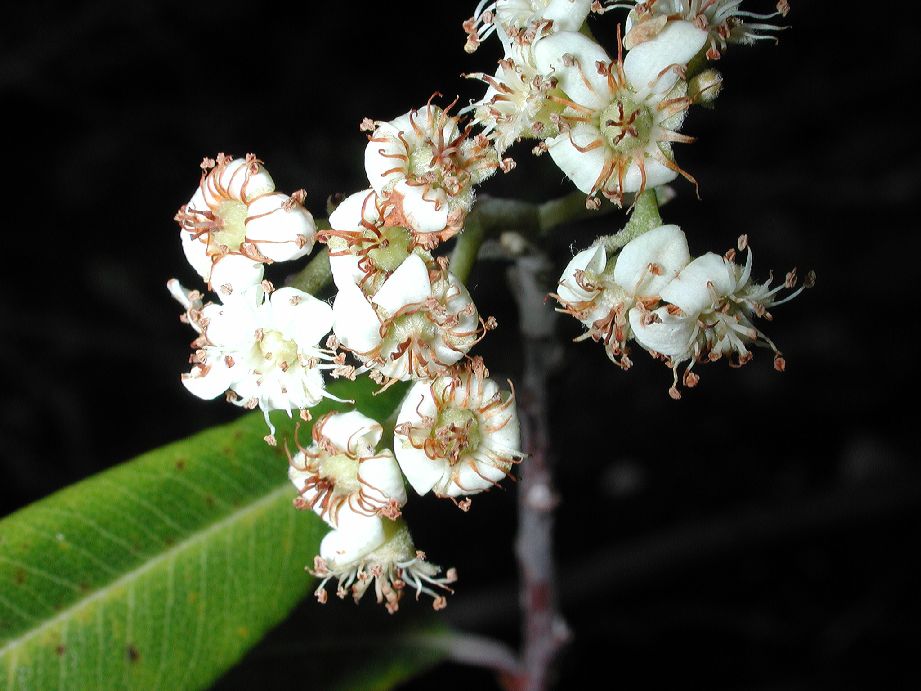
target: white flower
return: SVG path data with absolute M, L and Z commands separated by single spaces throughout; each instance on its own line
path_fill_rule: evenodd
M 410 254 L 370 298 L 354 283 L 342 284 L 333 304 L 334 321 L 333 329 L 342 347 L 352 352 L 380 377 L 392 380 L 407 380 L 411 378 L 431 378 L 444 373 L 452 365 L 461 359 L 494 323 L 491 319 L 483 323 L 467 290 L 455 276 L 448 272 L 446 263 L 442 258 L 432 270 L 417 254 Z
M 396 521 L 382 521 L 378 516 L 366 517 L 353 514 L 349 524 L 328 533 L 322 542 L 311 573 L 322 580 L 314 593 L 323 604 L 327 601 L 326 585 L 332 579 L 338 580 L 337 595 L 342 599 L 351 594 L 356 604 L 373 584 L 377 602 L 385 604 L 387 611 L 392 614 L 398 610 L 403 591 L 407 588 L 415 591 L 417 600 L 423 593 L 433 598 L 433 608 L 439 610 L 446 606 L 446 598 L 438 591 L 453 592 L 449 586 L 457 580 L 456 570 L 450 568 L 444 576 L 439 576 L 441 568 L 426 561 L 425 553 L 416 549 L 405 522 L 400 519 Z
M 427 382 L 419 381 L 409 390 L 398 415 L 394 441 L 394 451 L 405 476 L 417 493 L 422 494 L 432 491 L 438 496 L 455 497 L 478 493 L 497 485 L 524 456 L 520 449 L 520 435 L 514 393 L 503 394 L 478 359 L 474 365 L 465 370 Z M 466 509 L 470 505 L 468 500 L 460 506 Z
M 734 250 L 724 257 L 710 252 L 693 260 L 661 291 L 662 305 L 649 313 L 631 315 L 631 322 L 637 342 L 654 353 L 665 357 L 675 373 L 670 395 L 679 398 L 677 367 L 681 362 L 691 360 L 683 378 L 686 385 L 693 386 L 698 380 L 691 370 L 695 362 L 720 360 L 724 356 L 734 360 L 735 367 L 746 364 L 753 356 L 748 346 L 759 345 L 773 350 L 776 370 L 783 371 L 786 363 L 776 346 L 752 321 L 756 316 L 771 320 L 769 309 L 792 299 L 814 283 L 815 277 L 811 271 L 803 286 L 786 297 L 778 299 L 777 295 L 782 289 L 793 289 L 797 282 L 796 271 L 788 273 L 783 284 L 770 288 L 771 280 L 759 284 L 751 281 L 752 254 L 749 248 L 744 267 L 733 262 Z M 739 243 L 740 250 L 748 248 L 746 236 L 741 236 Z
M 188 391 L 201 398 L 212 399 L 227 391 L 229 401 L 241 406 L 262 409 L 271 432 L 268 440 L 273 443 L 274 428 L 267 414 L 273 410 L 305 410 L 315 405 L 324 397 L 332 397 L 326 390 L 321 369 L 335 369 L 335 364 L 321 364 L 320 360 L 332 360 L 332 354 L 317 345 L 329 333 L 332 323 L 332 310 L 327 304 L 304 292 L 291 288 L 280 289 L 268 296 L 260 286 L 254 286 L 244 297 L 222 305 L 210 303 L 197 312 L 196 327 L 202 334 L 196 342 L 197 349 L 192 358 L 193 369 L 181 378 Z
M 290 458 L 289 478 L 301 494 L 295 504 L 297 508 L 312 509 L 334 527 L 343 527 L 350 519 L 347 514 L 366 516 L 382 515 L 393 520 L 400 515 L 400 509 L 406 502 L 406 495 L 400 470 L 390 450 L 376 451 L 383 432 L 380 424 L 357 411 L 343 413 L 328 413 L 315 422 L 312 432 L 313 443 L 308 447 L 302 447 L 295 437 L 298 452 Z
M 432 245 L 459 232 L 464 218 L 474 202 L 474 186 L 496 171 L 498 159 L 485 136 L 468 137 L 470 128 L 461 129 L 457 118 L 436 106 L 429 104 L 418 110 L 412 110 L 390 122 L 378 123 L 365 150 L 365 169 L 372 188 L 380 195 L 387 197 L 388 210 L 384 220 L 388 226 L 402 226 L 428 238 L 419 238 L 420 242 L 427 241 Z
M 632 336 L 631 326 L 638 314 L 643 314 L 658 303 L 660 294 L 690 260 L 686 236 L 677 225 L 664 225 L 649 231 L 628 242 L 611 263 L 602 243 L 577 254 L 562 273 L 555 297 L 561 305 L 560 310 L 578 318 L 588 329 L 582 339 L 589 338 L 602 342 L 611 360 L 625 369 L 632 364 L 627 356 L 627 342 Z
M 566 98 L 559 100 L 567 106 L 559 117 L 560 134 L 547 141 L 549 153 L 555 162 L 580 190 L 591 196 L 600 194 L 620 204 L 625 193 L 637 192 L 669 182 L 679 173 L 694 181 L 672 161 L 671 142 L 689 142 L 694 140 L 677 132 L 690 101 L 686 96 L 686 83 L 678 78 L 685 65 L 704 44 L 707 34 L 688 22 L 672 22 L 655 39 L 644 43 L 628 53 L 626 57 L 611 61 L 602 48 L 581 33 L 562 32 L 541 40 L 534 47 L 535 62 L 543 74 L 555 77 Z
M 181 207 L 176 216 L 183 248 L 188 261 L 204 280 L 214 283 L 214 273 L 227 258 L 236 257 L 233 278 L 251 277 L 257 283 L 262 280 L 262 263 L 296 259 L 310 252 L 315 242 L 316 228 L 312 215 L 302 206 L 304 195 L 301 190 L 290 196 L 275 192 L 274 182 L 259 160 L 252 153 L 240 159 L 219 154 L 216 160 L 205 159 L 202 164 L 203 172 L 199 186 L 189 203 Z M 224 274 L 225 284 L 233 285 L 237 292 L 248 286 L 238 280 L 228 281 Z
M 355 193 L 343 200 L 330 216 L 329 221 L 331 228 L 320 232 L 319 238 L 328 245 L 331 270 L 334 282 L 340 290 L 345 284 L 359 284 L 366 293 L 373 294 L 411 253 L 415 253 L 427 264 L 433 264 L 434 260 L 428 252 L 415 245 L 412 232 L 399 226 L 388 226 L 383 219 L 387 212 L 387 204 L 372 189 Z
M 646 0 L 635 4 L 629 13 L 626 24 L 627 32 L 623 39 L 625 48 L 630 49 L 658 36 L 669 23 L 675 21 L 688 21 L 707 32 L 709 46 L 705 55 L 711 60 L 718 59 L 728 44 L 751 44 L 759 40 L 778 40 L 771 34 L 787 27 L 760 22 L 784 15 L 790 10 L 786 0 L 781 0 L 776 3 L 777 12 L 765 14 L 759 14 L 741 10 L 742 0 Z
M 465 48 L 466 52 L 474 52 L 482 41 L 495 31 L 508 51 L 513 45 L 527 45 L 555 31 L 579 31 L 592 8 L 592 0 L 481 0 L 470 19 L 464 22 L 463 27 L 468 36 Z
M 522 136 L 550 136 L 552 127 L 549 114 L 560 109 L 548 96 L 556 87 L 555 79 L 542 75 L 533 63 L 531 51 L 516 49 L 510 50 L 510 55 L 501 60 L 494 76 L 481 73 L 466 74 L 470 78 L 479 79 L 488 85 L 487 91 L 481 100 L 464 109 L 473 111 L 475 123 L 483 126 L 483 133 L 491 138 L 498 154 L 501 155 Z

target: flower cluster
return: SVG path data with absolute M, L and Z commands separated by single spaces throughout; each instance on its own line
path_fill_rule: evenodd
M 534 153 L 548 155 L 585 196 L 587 209 L 630 201 L 635 214 L 625 230 L 573 256 L 553 296 L 562 311 L 578 319 L 618 366 L 629 368 L 631 341 L 665 361 L 673 370 L 672 397 L 679 398 L 678 384 L 696 385 L 695 364 L 725 358 L 737 366 L 750 361 L 755 344 L 772 349 L 777 370 L 785 367 L 779 350 L 754 322 L 799 293 L 795 270 L 778 286 L 751 280 L 752 255 L 744 235 L 735 251 L 692 258 L 680 227 L 637 221 L 637 204 L 680 175 L 697 184 L 676 162 L 671 145 L 694 141 L 680 131 L 689 108 L 715 100 L 722 78 L 706 61 L 718 59 L 729 45 L 769 38 L 778 28 L 762 21 L 787 11 L 783 1 L 770 16 L 740 10 L 741 0 L 482 0 L 465 26 L 468 53 L 495 33 L 505 52 L 495 73 L 466 74 L 486 84 L 485 96 L 456 113 L 431 101 L 386 122 L 364 118 L 366 187 L 342 199 L 321 232 L 304 206 L 305 193 L 281 194 L 256 156 L 205 158 L 198 189 L 176 215 L 185 256 L 216 297 L 211 301 L 173 279 L 167 284 L 196 335 L 185 387 L 201 398 L 225 397 L 235 405 L 262 410 L 269 429 L 266 442 L 276 444 L 270 412 L 280 410 L 311 422 L 310 409 L 326 397 L 346 404 L 326 390 L 325 374 L 352 379 L 367 374 L 382 390 L 405 381 L 408 392 L 396 413 L 392 438 L 385 439 L 383 424 L 354 409 L 328 413 L 313 422 L 310 445 L 303 446 L 295 429 L 288 476 L 298 492 L 294 507 L 315 513 L 331 527 L 310 570 L 320 581 L 316 597 L 324 603 L 328 582 L 336 580 L 338 596 L 360 599 L 372 586 L 378 600 L 394 613 L 406 589 L 430 596 L 439 610 L 457 574 L 429 563 L 414 544 L 402 514 L 409 485 L 415 492 L 449 499 L 466 512 L 473 496 L 500 483 L 523 458 L 513 385 L 505 392 L 491 377 L 482 359 L 469 352 L 497 323 L 482 316 L 444 251 L 445 243 L 465 231 L 479 185 L 496 172 L 515 168 L 506 152 L 521 139 L 535 139 Z M 296 260 L 310 253 L 316 241 L 325 244 L 336 292 L 331 304 L 292 286 L 277 290 L 265 277 L 266 264 Z M 593 39 L 585 19 L 619 9 L 629 11 L 610 54 Z
M 626 195 L 667 183 L 680 174 L 696 185 L 696 180 L 676 163 L 672 143 L 691 143 L 695 139 L 680 132 L 687 109 L 695 102 L 710 102 L 719 91 L 721 79 L 716 71 L 696 69 L 689 75 L 689 65 L 699 56 L 716 60 L 729 43 L 751 43 L 778 28 L 764 22 L 749 24 L 748 19 L 762 20 L 787 12 L 787 3 L 780 3 L 776 14 L 760 15 L 740 10 L 741 0 L 648 0 L 644 2 L 604 2 L 584 0 L 500 0 L 480 3 L 471 19 L 464 23 L 470 53 L 487 37 L 496 33 L 506 51 L 495 74 L 475 73 L 467 75 L 487 83 L 486 95 L 468 108 L 501 155 L 519 138 L 538 139 L 534 153 L 548 152 L 555 163 L 588 198 L 586 204 L 597 209 L 602 196 L 621 206 Z M 620 40 L 620 25 L 614 59 L 591 38 L 583 23 L 591 12 L 602 14 L 617 8 L 628 9 L 625 37 Z
M 448 258 L 434 254 L 441 243 L 459 233 L 474 202 L 474 186 L 503 165 L 486 137 L 430 103 L 391 122 L 363 124 L 371 133 L 365 158 L 370 188 L 348 196 L 329 217 L 330 228 L 319 233 L 303 202 L 304 192 L 288 197 L 275 192 L 272 180 L 256 156 L 206 158 L 198 190 L 176 216 L 186 256 L 218 298 L 206 304 L 202 292 L 188 290 L 173 278 L 167 286 L 186 311 L 182 318 L 196 331 L 190 372 L 183 376 L 183 384 L 198 397 L 215 398 L 223 393 L 233 404 L 262 410 L 270 432 L 265 441 L 277 443 L 269 412 L 279 409 L 311 421 L 309 409 L 330 395 L 323 374 L 352 379 L 367 372 L 383 389 L 401 381 L 415 381 L 404 403 L 390 449 L 381 448 L 383 425 L 355 410 L 325 414 L 313 425 L 311 445 L 304 447 L 295 436 L 296 454 L 289 453 L 289 476 L 298 491 L 295 507 L 314 511 L 331 526 L 311 571 L 321 580 L 316 596 L 325 602 L 327 582 L 337 580 L 337 594 L 360 599 L 373 583 L 377 599 L 393 613 L 405 588 L 432 596 L 435 609 L 442 608 L 456 573 L 430 564 L 415 546 L 400 511 L 407 500 L 403 476 L 421 495 L 431 490 L 468 510 L 471 496 L 498 484 L 522 458 L 514 397 L 492 381 L 481 359 L 467 355 L 496 321 L 481 318 L 463 282 L 451 272 Z M 337 289 L 332 305 L 292 286 L 276 290 L 264 276 L 265 264 L 299 258 L 311 249 L 317 237 L 328 246 L 332 277 Z
M 695 141 L 680 131 L 688 109 L 696 103 L 711 103 L 721 88 L 722 77 L 705 63 L 719 58 L 730 43 L 746 44 L 770 37 L 780 28 L 764 21 L 788 12 L 787 2 L 779 2 L 773 14 L 757 14 L 741 9 L 742 0 L 626 0 L 618 3 L 581 0 L 498 0 L 481 3 L 464 26 L 469 53 L 491 34 L 499 36 L 505 53 L 494 76 L 480 73 L 467 75 L 487 83 L 486 95 L 468 108 L 501 155 L 520 138 L 538 139 L 535 153 L 546 153 L 587 197 L 588 208 L 598 208 L 603 197 L 620 206 L 627 197 L 669 183 L 680 174 L 697 186 L 693 177 L 677 165 L 671 145 Z M 692 261 L 684 234 L 676 225 L 663 225 L 646 231 L 623 245 L 619 236 L 600 239 L 590 248 L 577 254 L 563 272 L 555 296 L 563 311 L 579 319 L 587 329 L 583 337 L 602 342 L 611 360 L 624 369 L 631 367 L 628 342 L 633 341 L 668 363 L 675 373 L 670 395 L 678 399 L 678 364 L 689 362 L 681 379 L 687 387 L 697 384 L 694 363 L 726 357 L 739 366 L 751 360 L 753 343 L 771 348 L 775 355 L 775 368 L 782 370 L 785 363 L 776 346 L 752 323 L 755 317 L 771 318 L 768 310 L 799 293 L 780 299 L 777 291 L 796 285 L 795 271 L 778 287 L 751 282 L 751 251 L 743 267 L 734 263 L 735 251 L 722 257 L 709 253 Z M 624 27 L 618 26 L 614 60 L 594 39 L 584 23 L 591 12 L 602 14 L 618 9 L 628 10 Z
M 398 609 L 400 597 L 407 584 L 418 592 L 432 595 L 435 609 L 445 607 L 445 597 L 434 589 L 450 592 L 449 584 L 457 579 L 453 569 L 440 577 L 440 568 L 426 562 L 424 554 L 416 550 L 406 525 L 400 518 L 400 510 L 407 498 L 401 473 L 391 450 L 376 450 L 384 431 L 380 424 L 356 411 L 343 413 L 329 413 L 318 420 L 313 429 L 313 442 L 307 449 L 298 444 L 298 453 L 290 457 L 289 477 L 299 492 L 295 507 L 316 511 L 333 529 L 323 539 L 312 572 L 322 580 L 315 593 L 321 602 L 326 602 L 326 584 L 334 577 L 338 582 L 337 592 L 342 598 L 351 593 L 357 603 L 373 582 L 377 600 L 392 613 Z
M 773 352 L 775 369 L 783 372 L 786 363 L 777 347 L 753 322 L 754 318 L 773 319 L 769 310 L 793 298 L 816 281 L 812 271 L 798 290 L 796 269 L 788 273 L 783 283 L 771 288 L 772 278 L 761 284 L 751 280 L 752 254 L 746 235 L 739 238 L 738 250 L 747 252 L 744 265 L 737 264 L 735 248 L 720 256 L 711 252 L 691 260 L 684 232 L 675 225 L 662 225 L 628 242 L 617 254 L 609 254 L 603 241 L 575 255 L 563 272 L 555 297 L 561 306 L 559 310 L 575 317 L 587 328 L 580 340 L 590 338 L 603 344 L 610 359 L 626 370 L 630 365 L 628 342 L 632 340 L 673 369 L 673 383 L 668 393 L 679 399 L 679 365 L 688 363 L 680 380 L 689 388 L 698 384 L 699 376 L 692 371 L 696 363 L 717 361 L 725 356 L 734 366 L 742 366 L 752 359 L 751 345 L 767 347 Z M 781 297 L 783 289 L 794 291 Z
M 181 378 L 184 385 L 194 395 L 210 400 L 223 394 L 236 405 L 262 409 L 270 432 L 266 439 L 273 444 L 275 429 L 268 416 L 271 410 L 306 411 L 327 396 L 322 370 L 339 368 L 334 352 L 319 345 L 329 332 L 334 318 L 330 306 L 309 294 L 293 288 L 275 289 L 264 277 L 264 264 L 297 259 L 313 249 L 317 228 L 310 213 L 303 207 L 303 191 L 288 196 L 277 192 L 271 177 L 253 153 L 238 159 L 221 153 L 214 159 L 204 158 L 200 183 L 189 203 L 181 207 L 177 215 L 182 246 L 188 261 L 220 299 L 206 304 L 202 292 L 185 288 L 174 278 L 167 286 L 186 311 L 183 318 L 197 333 L 191 358 L 192 370 Z

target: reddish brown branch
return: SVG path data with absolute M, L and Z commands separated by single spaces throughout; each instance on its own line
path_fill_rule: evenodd
M 545 290 L 539 278 L 551 268 L 543 254 L 520 257 L 509 273 L 509 283 L 518 305 L 524 353 L 524 368 L 519 403 L 523 448 L 530 455 L 522 465 L 518 490 L 519 529 L 516 541 L 516 552 L 520 573 L 520 601 L 523 617 L 522 673 L 509 685 L 516 689 L 534 691 L 547 688 L 549 675 L 557 655 L 568 638 L 568 630 L 559 611 L 553 548 L 554 509 L 557 503 L 551 469 L 551 457 L 547 435 L 548 423 L 546 384 L 547 376 L 560 360 L 560 347 L 553 337 L 554 311 L 544 305 Z

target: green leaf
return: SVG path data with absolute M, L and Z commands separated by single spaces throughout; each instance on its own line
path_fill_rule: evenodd
M 225 426 L 213 429 L 146 454 L 61 491 L 0 521 L 0 689 L 111 688 L 202 688 L 214 681 L 292 609 L 310 588 L 310 578 L 304 571 L 327 528 L 313 513 L 293 510 L 294 489 L 288 481 L 285 454 L 264 444 L 265 423 L 258 412 Z M 357 382 L 335 382 L 329 390 L 343 399 L 355 399 L 361 411 L 382 421 L 393 412 L 406 388 L 398 385 L 378 396 L 371 395 L 374 385 L 365 378 Z M 280 441 L 292 433 L 293 423 L 283 416 L 276 420 Z M 312 411 L 315 417 L 345 404 L 323 403 Z M 302 423 L 301 439 L 309 439 L 311 425 Z

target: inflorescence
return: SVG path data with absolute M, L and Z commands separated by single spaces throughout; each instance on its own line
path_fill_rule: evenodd
M 606 200 L 620 206 L 681 176 L 698 185 L 677 162 L 671 146 L 695 141 L 681 130 L 690 107 L 715 101 L 723 79 L 711 65 L 732 45 L 774 38 L 781 27 L 767 21 L 789 11 L 785 1 L 774 12 L 757 14 L 741 9 L 742 0 L 482 0 L 464 26 L 468 53 L 495 35 L 505 50 L 496 71 L 466 74 L 486 85 L 484 97 L 458 110 L 431 101 L 390 120 L 364 119 L 366 188 L 342 199 L 321 231 L 304 205 L 305 191 L 283 194 L 256 155 L 204 158 L 198 187 L 176 215 L 184 254 L 214 297 L 171 280 L 168 286 L 196 335 L 184 386 L 201 399 L 223 396 L 238 406 L 261 409 L 268 427 L 267 443 L 277 444 L 269 412 L 279 410 L 312 422 L 311 408 L 328 397 L 327 378 L 369 376 L 383 389 L 400 382 L 411 382 L 386 440 L 385 425 L 356 410 L 328 413 L 313 422 L 309 442 L 285 440 L 297 509 L 315 513 L 331 527 L 310 570 L 320 581 L 316 597 L 325 603 L 330 580 L 339 596 L 360 599 L 370 588 L 391 613 L 405 591 L 431 596 L 435 609 L 444 607 L 457 573 L 432 565 L 415 545 L 402 515 L 407 483 L 417 493 L 446 498 L 468 511 L 472 496 L 498 485 L 523 459 L 514 387 L 502 388 L 471 350 L 497 323 L 480 314 L 462 278 L 453 273 L 442 244 L 463 232 L 480 184 L 497 172 L 515 168 L 507 152 L 523 139 L 537 156 L 546 152 L 595 210 Z M 811 272 L 798 289 L 795 269 L 778 285 L 752 279 L 752 254 L 745 235 L 731 252 L 691 257 L 684 232 L 677 225 L 660 225 L 601 238 L 571 259 L 551 296 L 586 328 L 582 338 L 601 343 L 613 363 L 627 370 L 633 342 L 672 368 L 671 397 L 698 383 L 697 364 L 725 359 L 736 367 L 751 361 L 753 345 L 771 350 L 777 371 L 786 368 L 780 350 L 756 324 L 815 281 Z M 265 277 L 265 266 L 307 256 L 318 241 L 327 247 L 336 294 L 331 304 L 294 287 L 275 288 Z M 591 38 L 587 17 L 627 11 L 610 51 Z

